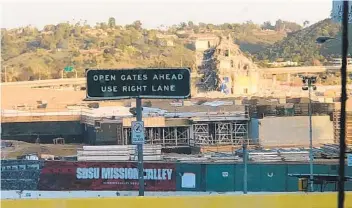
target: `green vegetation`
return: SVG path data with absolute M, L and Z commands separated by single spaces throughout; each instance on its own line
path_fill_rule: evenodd
M 2 28 L 2 37 L 1 41 L 2 49 L 2 73 L 6 72 L 6 81 L 34 80 L 67 77 L 73 77 L 77 74 L 81 78 L 86 68 L 112 68 L 188 66 L 195 70 L 195 53 L 191 44 L 193 40 L 192 36 L 201 33 L 220 35 L 231 35 L 240 48 L 246 55 L 251 57 L 262 66 L 268 66 L 268 62 L 279 61 L 292 61 L 308 65 L 317 65 L 325 63 L 329 57 L 340 55 L 340 41 L 331 41 L 323 45 L 316 44 L 315 39 L 320 36 L 330 36 L 334 37 L 340 35 L 340 25 L 332 22 L 329 18 L 308 27 L 309 22 L 305 21 L 302 26 L 293 22 L 277 20 L 273 26 L 270 22 L 264 22 L 261 26 L 249 21 L 243 24 L 227 23 L 218 25 L 203 23 L 183 22 L 164 29 L 144 29 L 141 21 L 137 20 L 131 24 L 123 26 L 117 25 L 115 19 L 111 17 L 107 22 L 98 23 L 93 27 L 84 22 L 74 24 L 66 23 L 61 23 L 57 25 L 47 25 L 41 31 L 33 27 L 27 27 L 8 30 Z M 66 66 L 73 66 L 76 71 L 72 72 L 62 72 Z
M 42 31 L 32 27 L 27 27 L 8 30 L 3 29 L 1 42 L 2 46 L 2 72 L 6 71 L 6 81 L 34 80 L 75 76 L 76 72 L 79 77 L 83 76 L 86 68 L 150 67 L 185 66 L 195 68 L 195 59 L 194 52 L 189 48 L 192 34 L 203 33 L 213 33 L 219 35 L 233 34 L 234 39 L 246 53 L 253 53 L 266 47 L 284 38 L 287 32 L 294 31 L 302 27 L 295 23 L 278 20 L 274 26 L 267 22 L 260 26 L 249 21 L 242 24 L 234 24 L 226 23 L 219 25 L 200 23 L 195 25 L 192 21 L 182 22 L 178 25 L 174 25 L 163 31 L 159 29 L 149 30 L 142 28 L 142 21 L 136 21 L 129 25 L 121 26 L 116 24 L 116 20 L 112 17 L 106 22 L 98 23 L 93 27 L 84 22 L 74 24 L 66 23 L 61 23 L 57 25 L 46 25 Z M 74 66 L 75 72 L 62 72 L 66 66 Z
M 258 52 L 263 50 L 267 47 L 285 38 L 288 33 L 294 32 L 303 28 L 298 24 L 293 22 L 283 21 L 279 19 L 273 26 L 270 22 L 264 22 L 261 26 L 254 24 L 250 22 L 243 24 L 239 27 L 235 27 L 232 34 L 233 34 L 236 43 L 240 46 L 241 50 L 250 53 L 250 54 Z
M 290 34 L 282 40 L 277 42 L 271 46 L 267 47 L 265 50 L 257 52 L 254 56 L 255 60 L 259 61 L 264 65 L 269 62 L 276 61 L 292 61 L 297 62 L 301 64 L 308 65 L 318 65 L 322 64 L 328 60 L 326 60 L 328 56 L 333 55 L 334 51 L 331 46 L 338 46 L 339 43 L 335 41 L 322 45 L 317 44 L 315 41 L 317 37 L 322 36 L 329 36 L 333 37 L 337 36 L 340 32 L 340 25 L 331 21 L 330 19 L 326 19 L 315 24 L 311 26 Z
M 10 30 L 2 30 L 2 71 L 4 72 L 6 66 L 6 74 L 7 81 L 32 80 L 55 78 L 60 78 L 63 74 L 65 78 L 75 76 L 75 72 L 61 73 L 66 66 L 73 66 L 79 76 L 83 76 L 84 72 L 86 68 L 139 67 L 156 67 L 181 66 L 179 65 L 194 67 L 195 58 L 192 51 L 188 49 L 183 45 L 185 40 L 174 38 L 156 30 L 147 30 L 142 28 L 142 23 L 138 21 L 124 27 L 116 25 L 114 18 L 109 18 L 108 23 L 98 23 L 94 28 L 84 23 L 78 23 L 74 25 L 67 23 L 61 23 L 57 25 L 48 25 L 40 32 L 37 28 L 29 27 L 21 28 Z

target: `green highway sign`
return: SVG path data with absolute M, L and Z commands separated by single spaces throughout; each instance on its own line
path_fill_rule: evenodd
M 87 100 L 107 100 L 133 98 L 163 98 L 167 99 L 176 98 L 190 98 L 190 72 L 189 68 L 168 68 L 164 69 L 156 68 L 138 68 L 136 69 L 103 69 L 99 70 L 95 69 L 89 69 L 86 71 L 87 85 Z
M 65 72 L 72 72 L 74 68 L 72 67 L 74 66 L 66 66 L 64 69 Z

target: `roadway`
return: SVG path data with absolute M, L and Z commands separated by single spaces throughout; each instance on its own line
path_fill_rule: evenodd
M 86 78 L 67 78 L 63 79 L 55 79 L 43 80 L 29 81 L 11 82 L 1 83 L 1 87 L 4 86 L 11 86 L 30 87 L 40 87 L 51 86 L 70 85 L 85 85 L 86 83 Z
M 310 73 L 315 73 L 334 72 L 338 72 L 341 68 L 341 66 L 305 66 L 301 67 L 290 67 L 270 68 L 263 68 L 259 70 L 264 74 L 291 74 Z M 348 66 L 348 71 L 351 72 L 352 72 L 352 66 Z
M 262 68 L 258 70 L 263 74 L 291 74 L 312 73 L 335 72 L 339 71 L 341 67 L 339 66 L 305 66 L 301 67 L 292 67 L 270 68 Z M 85 85 L 86 83 L 86 78 L 66 78 L 64 79 L 57 79 L 41 80 L 31 81 L 11 82 L 1 83 L 0 87 L 1 86 L 8 86 L 31 87 L 48 87 L 64 85 Z M 348 66 L 348 71 L 352 73 L 352 66 Z

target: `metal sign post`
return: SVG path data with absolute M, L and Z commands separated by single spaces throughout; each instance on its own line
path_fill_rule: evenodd
M 141 128 L 141 130 L 143 133 L 143 140 L 138 142 L 137 145 L 138 154 L 138 158 L 139 182 L 139 196 L 144 196 L 144 180 L 143 161 L 143 153 L 144 135 L 144 125 L 136 128 L 136 130 L 138 130 L 137 128 Z M 142 107 L 141 100 L 140 98 L 136 98 L 136 116 L 137 122 L 141 122 L 142 124 Z
M 244 143 L 243 146 L 243 156 L 244 170 L 244 174 L 243 178 L 244 176 L 243 181 L 244 181 L 243 188 L 243 193 L 246 194 L 247 194 L 247 169 L 248 157 L 247 148 L 247 144 Z
M 136 98 L 136 120 L 138 121 L 133 121 L 131 125 L 132 135 L 132 144 L 137 145 L 138 163 L 138 169 L 139 173 L 138 177 L 139 181 L 139 196 L 144 196 L 144 180 L 143 153 L 143 146 L 145 139 L 144 128 L 144 124 L 142 120 L 142 111 L 141 100 L 140 98 Z

